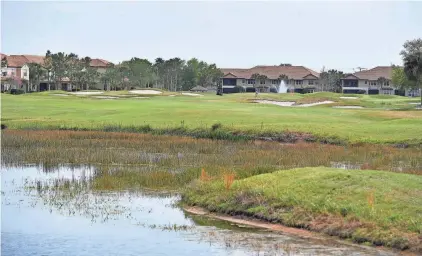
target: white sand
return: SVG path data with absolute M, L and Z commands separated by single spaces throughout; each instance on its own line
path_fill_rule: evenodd
M 116 99 L 119 97 L 107 96 L 95 96 L 91 98 L 104 99 Z
M 255 100 L 255 102 L 265 104 L 271 104 L 280 106 L 285 107 L 291 107 L 289 106 L 298 107 L 308 107 L 325 104 L 330 104 L 335 102 L 332 101 L 326 101 L 313 103 L 305 104 L 295 105 L 295 102 L 282 102 L 278 101 L 260 100 Z
M 161 91 L 151 90 L 131 90 L 133 91 L 129 91 L 129 93 L 138 94 L 147 94 L 151 95 L 156 94 L 162 94 L 162 92 Z
M 255 100 L 256 103 L 267 104 L 271 104 L 284 107 L 288 107 L 293 105 L 296 103 L 294 102 L 281 102 L 277 101 L 261 100 Z
M 309 107 L 319 105 L 328 104 L 335 103 L 332 101 L 324 101 L 320 102 L 306 104 L 296 105 L 298 107 Z
M 182 95 L 191 96 L 202 96 L 204 95 L 192 93 L 182 93 Z
M 361 106 L 335 106 L 332 108 L 345 109 L 363 109 L 363 107 Z
M 96 92 L 90 91 L 88 92 L 80 91 L 78 92 L 71 92 L 71 94 L 78 95 L 92 95 L 105 93 L 100 91 Z
M 340 99 L 358 99 L 358 97 L 340 97 Z
M 51 94 L 49 95 L 58 96 L 68 96 L 70 95 L 64 94 Z

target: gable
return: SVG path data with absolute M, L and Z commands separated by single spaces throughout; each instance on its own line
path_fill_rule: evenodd
M 231 73 L 229 73 L 225 75 L 224 74 L 224 78 L 238 78 L 236 76 Z
M 346 76 L 342 79 L 354 79 L 356 80 L 360 79 L 356 76 L 352 74 L 350 74 Z
M 304 77 L 302 78 L 305 79 L 309 79 L 307 80 L 312 79 L 318 79 L 318 77 L 312 74 L 309 74 Z

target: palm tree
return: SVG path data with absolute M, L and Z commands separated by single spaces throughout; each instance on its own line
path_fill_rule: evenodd
M 422 38 L 417 39 L 405 42 L 404 46 L 404 50 L 400 53 L 402 56 L 404 64 L 404 71 L 409 81 L 416 81 L 415 86 L 420 89 L 421 99 L 421 106 L 422 104 Z
M 254 81 L 254 84 L 253 85 L 255 89 L 256 92 L 257 90 L 256 85 L 258 81 L 259 80 L 261 75 L 258 73 L 254 73 L 256 74 L 252 74 L 251 79 L 255 80 Z

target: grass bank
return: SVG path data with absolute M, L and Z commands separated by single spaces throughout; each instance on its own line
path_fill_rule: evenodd
M 403 250 L 408 249 L 421 253 L 422 249 L 422 177 L 414 175 L 391 173 L 381 171 L 363 170 L 345 170 L 323 167 L 311 167 L 280 171 L 237 180 L 231 175 L 225 175 L 223 179 L 200 179 L 185 190 L 182 199 L 185 204 L 203 207 L 211 211 L 233 215 L 241 215 L 278 223 L 288 226 L 316 231 L 361 243 L 387 246 Z
M 292 107 L 282 107 L 264 104 L 250 103 L 254 96 L 248 93 L 219 96 L 206 94 L 202 97 L 197 97 L 178 95 L 171 97 L 163 95 L 140 99 L 136 98 L 100 99 L 89 96 L 82 97 L 71 95 L 67 97 L 54 96 L 52 92 L 41 94 L 11 95 L 2 94 L 2 123 L 13 129 L 57 129 L 143 132 L 213 138 L 225 138 L 264 137 L 269 134 L 279 138 L 290 134 L 306 134 L 311 140 L 332 143 L 384 143 L 418 145 L 422 144 L 422 111 L 410 110 L 394 111 L 385 109 L 401 106 L 405 109 L 416 105 L 407 104 L 413 100 L 403 97 L 380 98 L 373 96 L 359 96 L 357 100 L 344 100 L 341 94 L 321 93 L 306 95 L 295 95 L 260 94 L 260 99 L 293 100 L 303 104 L 327 99 L 335 101 L 339 105 L 349 105 L 358 104 L 377 107 L 365 109 L 335 109 L 327 105 L 304 108 Z M 215 131 L 211 129 L 216 125 L 221 127 Z

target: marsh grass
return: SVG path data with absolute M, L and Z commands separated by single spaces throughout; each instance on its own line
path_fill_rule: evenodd
M 308 143 L 285 144 L 271 141 L 221 141 L 171 136 L 158 136 L 147 134 L 81 131 L 35 131 L 7 130 L 2 133 L 2 162 L 4 166 L 18 166 L 24 164 L 39 164 L 45 171 L 54 170 L 63 165 L 74 166 L 88 165 L 95 166 L 97 171 L 93 182 L 93 188 L 100 190 L 118 190 L 128 188 L 139 188 L 143 187 L 154 188 L 180 189 L 196 179 L 223 179 L 228 169 L 234 174 L 237 180 L 278 170 L 312 166 L 332 166 L 340 163 L 358 169 L 368 169 L 417 174 L 422 174 L 422 148 L 397 148 L 379 145 L 364 145 L 342 146 Z

